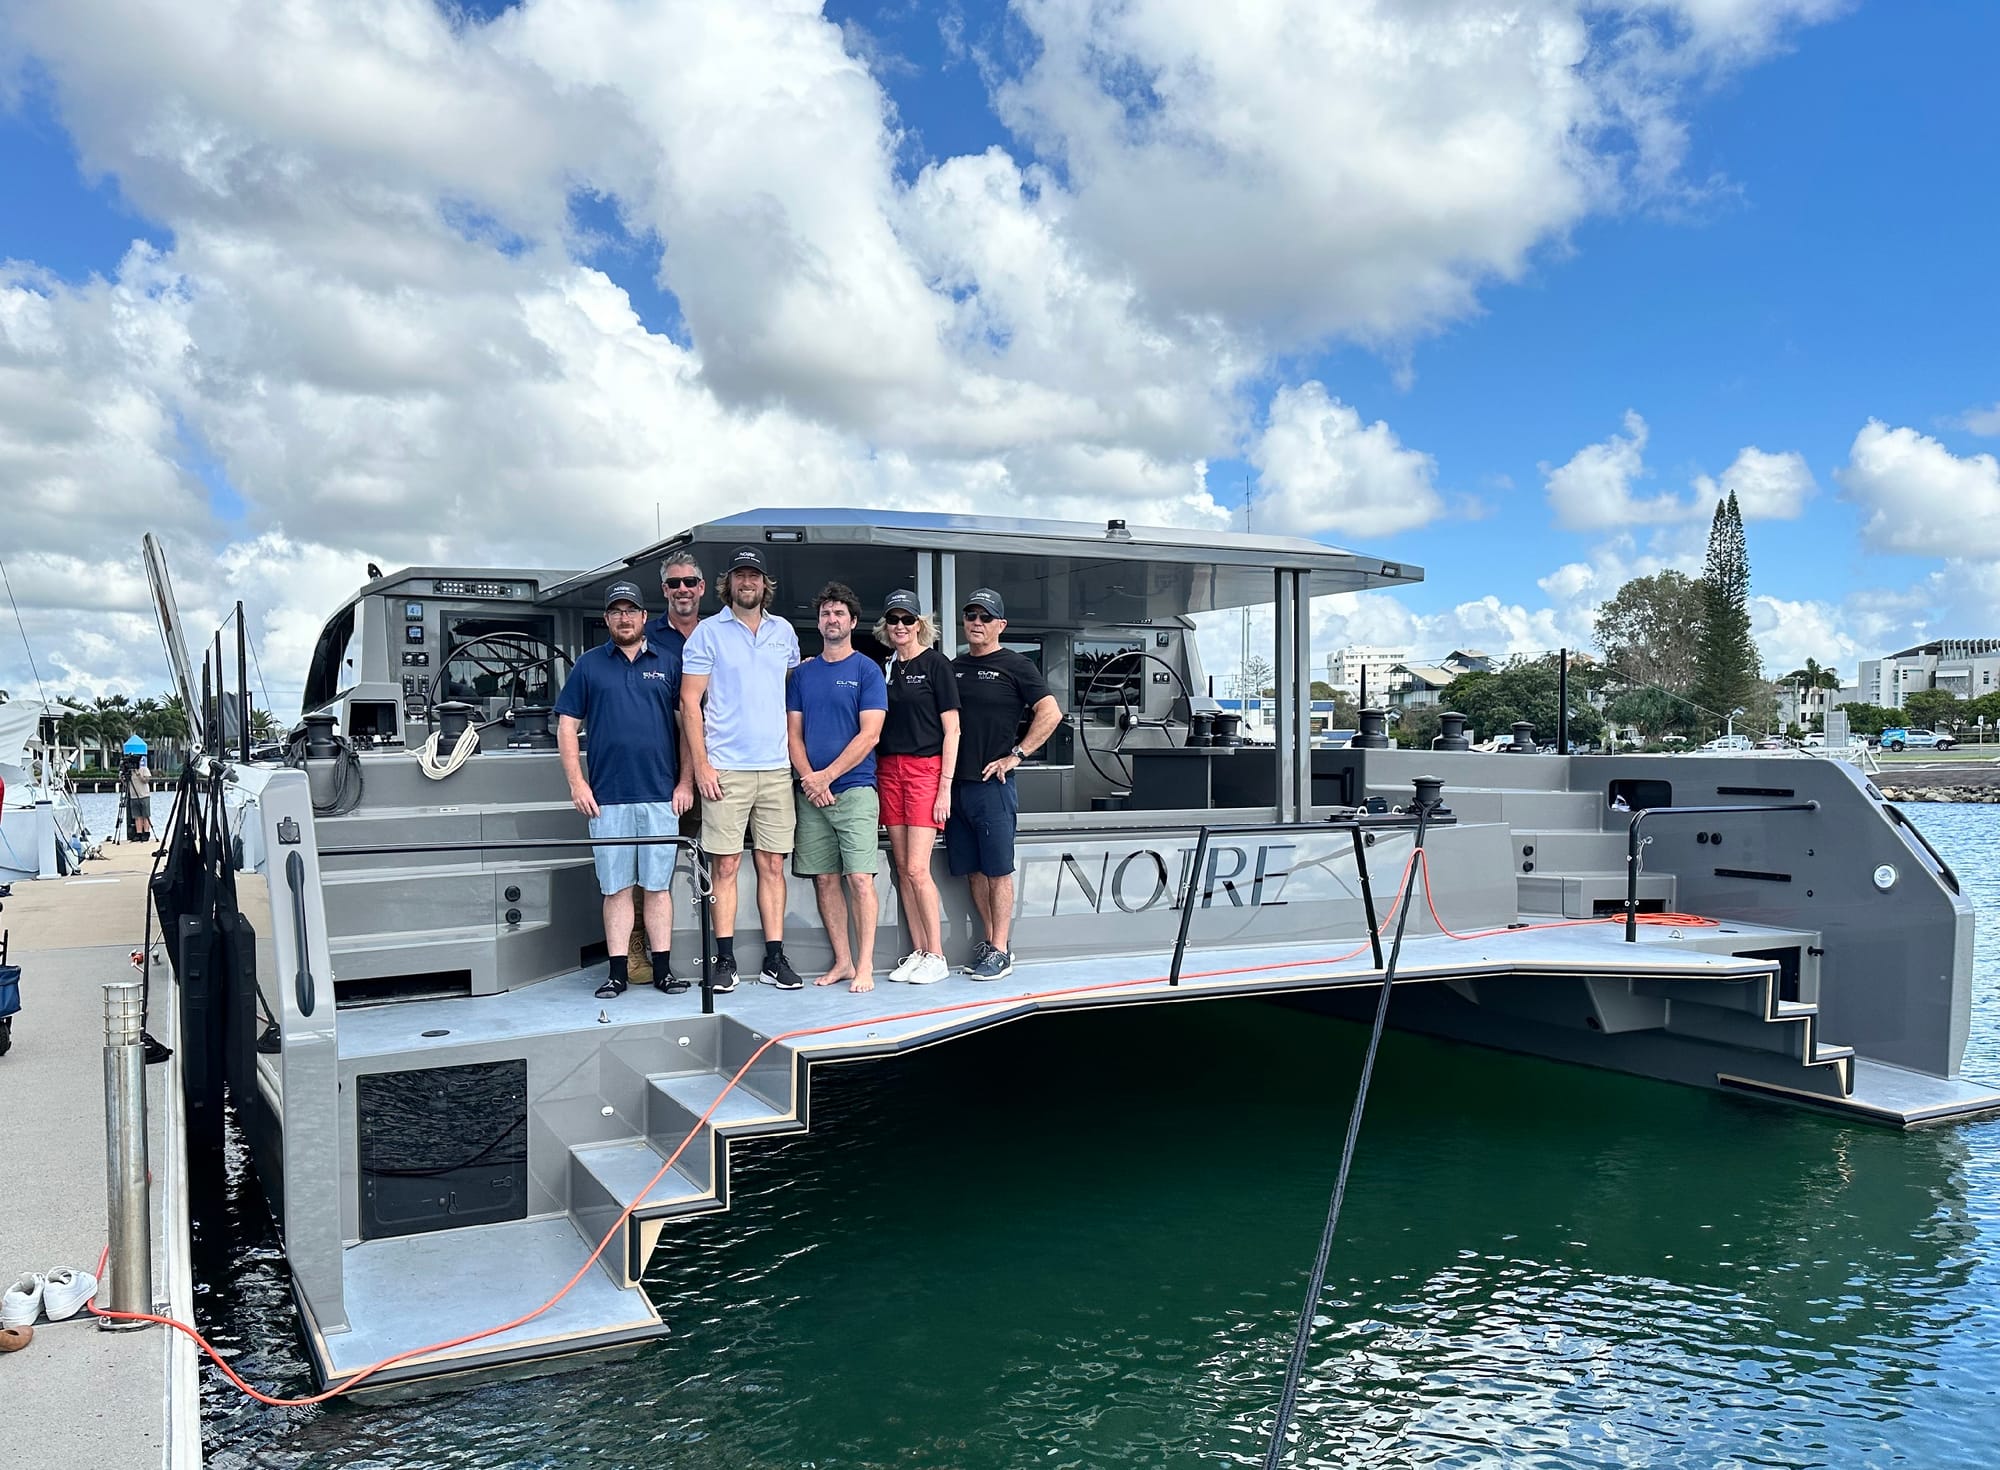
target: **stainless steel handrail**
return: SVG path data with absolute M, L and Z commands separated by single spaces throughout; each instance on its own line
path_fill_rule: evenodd
M 1758 805 L 1665 806 L 1642 808 L 1634 813 L 1628 826 L 1627 889 L 1625 909 L 1625 941 L 1633 943 L 1637 942 L 1637 913 L 1641 823 L 1650 816 L 1708 815 L 1817 811 L 1820 805 L 1816 799 L 1801 803 Z

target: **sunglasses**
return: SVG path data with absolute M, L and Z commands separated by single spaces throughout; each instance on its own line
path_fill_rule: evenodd
M 665 589 L 671 590 L 694 589 L 701 587 L 704 579 L 700 576 L 692 577 L 675 577 L 663 578 L 662 584 Z
M 983 609 L 969 608 L 962 612 L 963 620 L 969 623 L 984 623 L 994 621 L 1000 621 Z
M 919 621 L 916 617 L 903 613 L 885 615 L 884 622 L 890 626 L 913 626 Z

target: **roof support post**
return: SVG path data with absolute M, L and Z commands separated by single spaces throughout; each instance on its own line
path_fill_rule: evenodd
M 948 659 L 956 655 L 960 641 L 959 612 L 962 605 L 957 589 L 955 552 L 942 552 L 937 555 L 937 601 L 933 604 L 938 624 L 940 650 Z
M 1278 771 L 1277 791 L 1280 819 L 1290 821 L 1304 821 L 1311 808 L 1309 583 L 1306 576 L 1297 571 L 1279 568 L 1274 577 L 1275 668 L 1276 698 L 1274 725 Z

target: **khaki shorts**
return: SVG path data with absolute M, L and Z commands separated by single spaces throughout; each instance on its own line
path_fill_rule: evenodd
M 703 851 L 711 855 L 741 854 L 745 847 L 746 830 L 756 851 L 786 854 L 793 849 L 795 830 L 792 777 L 789 770 L 740 771 L 720 770 L 716 774 L 724 792 L 720 800 L 702 802 L 700 839 Z
M 879 865 L 879 796 L 875 786 L 855 787 L 837 794 L 832 807 L 816 807 L 801 791 L 796 798 L 797 842 L 792 870 L 796 876 L 875 873 Z

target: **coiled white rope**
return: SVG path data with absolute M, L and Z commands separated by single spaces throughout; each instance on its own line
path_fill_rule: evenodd
M 478 748 L 480 732 L 476 726 L 468 725 L 458 738 L 449 756 L 441 762 L 437 758 L 440 734 L 434 731 L 422 745 L 412 752 L 425 776 L 433 780 L 442 780 L 455 773 Z

